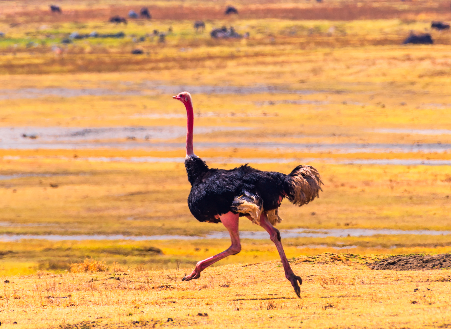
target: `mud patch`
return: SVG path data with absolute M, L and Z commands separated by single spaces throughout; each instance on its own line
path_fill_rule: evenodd
M 440 254 L 438 255 L 405 255 L 393 256 L 382 260 L 367 264 L 371 269 L 376 270 L 395 270 L 399 271 L 418 270 L 426 270 L 451 269 L 451 254 Z

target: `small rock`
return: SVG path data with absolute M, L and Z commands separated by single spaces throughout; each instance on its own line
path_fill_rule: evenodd
M 50 184 L 50 187 L 54 188 L 58 188 L 59 185 L 57 184 Z
M 172 322 L 175 321 L 171 318 L 168 318 L 167 321 L 168 322 Z
M 10 283 L 10 281 L 9 280 L 5 280 L 4 283 Z

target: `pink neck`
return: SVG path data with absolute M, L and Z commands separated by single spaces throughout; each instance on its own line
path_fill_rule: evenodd
M 193 108 L 192 103 L 190 98 L 189 100 L 185 105 L 187 113 L 187 125 L 186 146 L 186 156 L 190 156 L 194 154 L 193 149 L 193 129 L 194 119 Z

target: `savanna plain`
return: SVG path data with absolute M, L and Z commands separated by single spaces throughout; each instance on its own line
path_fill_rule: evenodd
M 450 1 L 235 1 L 238 14 L 224 15 L 224 9 L 232 3 L 221 1 L 110 1 L 58 1 L 63 13 L 51 12 L 46 1 L 2 1 L 0 15 L 0 141 L 0 320 L 2 328 L 157 328 L 161 327 L 238 328 L 451 328 L 451 218 L 451 31 L 430 30 L 431 21 L 451 21 Z M 288 173 L 299 164 L 313 165 L 321 174 L 324 185 L 319 198 L 299 209 L 285 201 L 280 208 L 282 242 L 294 272 L 304 278 L 299 299 L 284 275 L 276 248 L 263 230 L 246 219 L 241 219 L 242 251 L 206 269 L 198 280 L 180 281 L 199 261 L 227 249 L 231 240 L 222 224 L 199 223 L 190 213 L 186 202 L 190 187 L 184 167 L 186 122 L 185 108 L 171 96 L 185 90 L 192 92 L 195 114 L 194 150 L 212 167 L 231 169 L 246 162 L 258 169 Z M 432 34 L 433 45 L 402 45 L 411 32 Z M 210 30 L 232 26 L 240 38 L 211 38 Z M 427 257 L 419 266 L 391 268 L 402 256 L 405 263 L 415 255 Z M 153 19 L 127 17 L 129 11 L 148 7 Z M 114 14 L 128 18 L 127 25 L 107 22 Z M 434 268 L 426 265 L 436 254 L 444 257 Z M 194 30 L 193 23 L 199 20 L 205 21 L 205 30 Z M 87 37 L 94 31 L 100 36 L 124 34 L 119 37 Z M 371 265 L 382 262 L 387 265 L 384 269 Z

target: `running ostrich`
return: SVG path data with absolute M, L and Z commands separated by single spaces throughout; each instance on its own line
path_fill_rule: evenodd
M 231 246 L 226 250 L 214 256 L 198 262 L 192 273 L 184 276 L 183 281 L 188 281 L 199 278 L 201 271 L 216 262 L 228 256 L 239 253 L 241 249 L 238 227 L 239 227 L 239 217 L 243 216 L 265 229 L 276 246 L 284 268 L 286 278 L 290 281 L 298 297 L 300 297 L 300 288 L 298 284 L 302 284 L 302 279 L 294 274 L 285 255 L 281 241 L 280 233 L 273 225 L 282 221 L 278 214 L 278 209 L 284 197 L 294 204 L 300 206 L 308 203 L 318 196 L 322 183 L 318 171 L 310 166 L 299 165 L 288 175 L 276 172 L 266 172 L 258 170 L 246 165 L 231 170 L 217 169 L 210 169 L 204 161 L 193 153 L 193 127 L 194 119 L 192 102 L 190 93 L 185 91 L 172 98 L 179 100 L 185 105 L 187 113 L 187 126 L 185 166 L 188 174 L 188 180 L 192 187 L 188 199 L 188 206 L 194 217 L 201 222 L 217 223 L 221 222 L 229 232 L 231 239 Z

